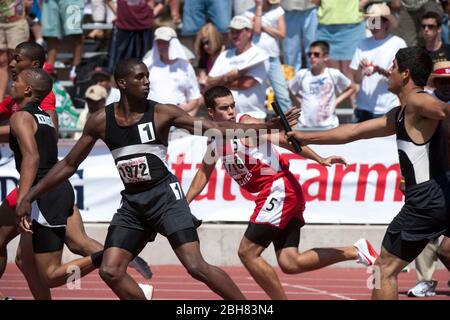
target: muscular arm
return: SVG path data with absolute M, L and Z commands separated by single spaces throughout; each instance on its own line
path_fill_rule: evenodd
M 450 104 L 444 102 L 428 94 L 419 93 L 414 95 L 407 101 L 408 107 L 414 108 L 420 116 L 430 119 L 435 120 L 441 120 L 450 119 Z
M 194 178 L 190 186 L 186 196 L 188 203 L 191 203 L 195 198 L 195 197 L 199 195 L 205 187 L 209 180 L 213 170 L 214 170 L 216 162 L 213 158 L 212 148 L 212 144 L 209 144 L 201 165 Z
M 26 112 L 18 112 L 11 117 L 10 122 L 10 128 L 11 132 L 17 139 L 22 156 L 22 161 L 20 169 L 20 176 L 19 191 L 17 203 L 20 204 L 24 196 L 30 189 L 36 177 L 40 159 L 37 144 L 34 136 L 37 130 L 37 125 L 32 115 Z
M 209 88 L 220 85 L 226 85 L 229 89 L 242 90 L 248 89 L 258 84 L 258 81 L 252 77 L 248 76 L 245 76 L 245 70 L 237 71 L 239 70 L 233 70 L 221 76 L 214 77 L 208 76 L 206 80 L 206 88 Z
M 218 122 L 210 120 L 193 117 L 188 114 L 184 111 L 177 107 L 172 105 L 164 105 L 164 112 L 169 118 L 169 122 L 179 128 L 187 130 L 191 133 L 197 135 L 209 135 L 225 137 L 227 133 L 231 133 L 238 138 L 247 137 L 252 134 L 259 134 L 258 130 L 266 129 L 269 131 L 274 130 L 278 130 L 279 126 L 279 121 L 275 118 L 265 123 L 253 124 L 236 123 L 231 121 L 226 121 Z M 299 114 L 299 110 L 290 110 L 286 113 L 286 116 L 291 125 L 297 121 Z
M 100 138 L 101 133 L 104 128 L 104 110 L 101 110 L 90 117 L 86 123 L 82 136 L 77 142 L 67 156 L 56 164 L 37 185 L 30 189 L 30 190 L 23 200 L 24 203 L 17 209 L 17 213 L 20 217 L 30 213 L 31 209 L 30 203 L 38 198 L 39 196 L 48 191 L 73 175 L 80 164 L 88 155 L 95 144 L 96 140 Z
M 385 116 L 360 123 L 354 124 L 348 124 L 342 125 L 337 128 L 331 130 L 316 132 L 307 132 L 295 131 L 288 133 L 288 136 L 294 136 L 302 145 L 315 144 L 343 144 L 358 140 L 392 135 L 396 133 L 395 117 L 398 107 L 388 112 Z

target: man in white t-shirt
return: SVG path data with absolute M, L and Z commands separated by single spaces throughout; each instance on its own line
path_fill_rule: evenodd
M 356 87 L 348 78 L 337 69 L 333 68 L 327 68 L 326 63 L 328 59 L 329 45 L 326 41 L 316 41 L 311 44 L 310 50 L 308 53 L 311 69 L 302 69 L 297 72 L 294 79 L 288 84 L 292 93 L 299 100 L 302 107 L 302 112 L 299 118 L 298 128 L 303 129 L 307 128 L 322 129 L 336 128 L 339 124 L 339 121 L 335 111 L 338 105 L 355 93 Z
M 173 104 L 178 106 L 192 116 L 195 116 L 201 103 L 201 95 L 196 75 L 194 70 L 189 61 L 185 51 L 177 37 L 176 31 L 169 27 L 161 27 L 155 30 L 154 37 L 154 43 L 151 54 L 143 61 L 148 67 L 150 74 L 149 78 L 150 84 L 150 90 L 148 98 L 163 104 Z
M 356 108 L 354 112 L 354 121 L 359 122 L 383 116 L 387 112 L 398 105 L 399 101 L 396 95 L 388 91 L 388 84 L 389 70 L 392 65 L 395 55 L 399 49 L 407 47 L 405 41 L 399 37 L 389 34 L 389 30 L 393 28 L 397 25 L 397 20 L 391 14 L 389 7 L 384 3 L 376 3 L 368 7 L 366 16 L 368 26 L 371 31 L 373 36 L 362 40 L 359 44 L 349 67 L 354 70 L 354 81 L 360 84 L 360 89 L 356 96 Z
M 232 20 L 230 26 L 230 39 L 236 48 L 227 50 L 221 53 L 215 62 L 208 76 L 206 83 L 207 88 L 219 85 L 224 85 L 230 88 L 236 102 L 237 113 L 245 113 L 257 119 L 264 119 L 267 114 L 265 106 L 265 94 L 266 86 L 265 81 L 267 77 L 269 66 L 269 57 L 263 50 L 255 46 L 251 43 L 252 35 L 252 23 L 248 17 L 244 16 L 235 16 Z

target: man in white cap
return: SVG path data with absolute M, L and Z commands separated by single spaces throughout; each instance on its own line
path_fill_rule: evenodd
M 194 117 L 201 103 L 201 95 L 195 72 L 189 61 L 184 48 L 180 42 L 174 29 L 164 26 L 155 30 L 153 48 L 148 56 L 144 58 L 144 62 L 148 68 L 150 73 L 150 90 L 148 98 L 160 103 L 176 105 Z
M 245 113 L 257 119 L 264 119 L 267 115 L 265 107 L 265 81 L 267 77 L 269 66 L 269 57 L 263 50 L 255 46 L 251 43 L 253 26 L 251 20 L 245 16 L 235 16 L 232 20 L 230 26 L 230 39 L 236 48 L 226 50 L 221 53 L 215 62 L 208 76 L 206 84 L 207 88 L 220 85 L 224 85 L 231 89 L 235 100 L 238 113 Z
M 368 28 L 372 31 L 372 37 L 363 39 L 359 44 L 356 50 L 349 68 L 354 69 L 354 79 L 356 83 L 360 84 L 360 89 L 356 96 L 356 108 L 354 111 L 354 119 L 356 123 L 383 116 L 387 112 L 399 104 L 397 96 L 388 91 L 388 83 L 389 69 L 398 50 L 406 47 L 405 41 L 399 37 L 389 34 L 390 30 L 397 25 L 397 20 L 391 14 L 389 7 L 384 3 L 375 3 L 368 7 L 366 16 Z

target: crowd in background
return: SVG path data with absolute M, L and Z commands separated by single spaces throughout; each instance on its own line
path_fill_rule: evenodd
M 65 129 L 82 129 L 87 115 L 100 107 L 117 101 L 121 98 L 112 77 L 115 65 L 123 58 L 136 57 L 143 59 L 150 71 L 151 88 L 149 98 L 164 103 L 174 104 L 193 115 L 204 115 L 201 92 L 213 85 L 225 85 L 231 89 L 236 100 L 238 110 L 262 119 L 271 113 L 271 102 L 276 101 L 284 111 L 293 105 L 301 105 L 303 110 L 299 123 L 299 128 L 315 130 L 336 127 L 340 122 L 335 110 L 340 106 L 354 109 L 353 121 L 362 121 L 381 116 L 399 103 L 398 98 L 387 90 L 387 79 L 394 56 L 398 49 L 408 46 L 425 46 L 435 62 L 449 59 L 448 15 L 449 6 L 447 1 L 423 0 L 401 0 L 381 1 L 359 0 L 183 0 L 44 0 L 10 0 L 0 2 L 0 101 L 8 94 L 8 65 L 13 49 L 21 42 L 31 39 L 47 49 L 46 69 L 55 80 L 54 89 L 57 99 L 57 107 L 63 136 Z M 92 43 L 96 44 L 94 51 L 104 51 L 108 54 L 87 58 L 83 56 Z M 60 46 L 71 52 L 71 60 L 63 62 L 58 53 Z M 67 81 L 59 82 L 64 69 L 68 70 Z

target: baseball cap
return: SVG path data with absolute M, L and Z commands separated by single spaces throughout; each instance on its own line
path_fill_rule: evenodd
M 106 89 L 102 86 L 98 85 L 93 85 L 87 88 L 85 95 L 85 98 L 89 99 L 93 101 L 98 101 L 102 99 L 106 99 L 107 97 L 107 93 Z
M 234 16 L 230 24 L 230 28 L 238 30 L 241 30 L 245 28 L 252 29 L 253 29 L 253 26 L 251 21 L 248 17 L 241 15 L 237 15 L 239 16 Z
M 158 40 L 169 41 L 173 38 L 177 38 L 177 35 L 174 29 L 171 28 L 166 26 L 162 26 L 164 27 L 159 27 L 159 28 L 155 30 L 154 35 L 155 40 Z

